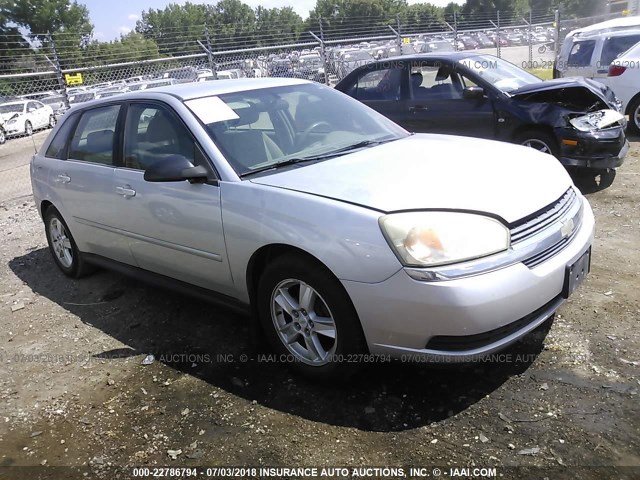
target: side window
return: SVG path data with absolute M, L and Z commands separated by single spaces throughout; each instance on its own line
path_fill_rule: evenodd
M 31 112 L 37 110 L 38 106 L 35 102 L 31 101 L 27 103 L 27 112 Z
M 439 66 L 425 66 L 413 67 L 411 71 L 411 87 L 413 98 L 417 100 L 426 100 L 430 99 L 437 100 L 459 99 L 462 98 L 462 86 L 458 74 L 453 71 L 453 68 L 447 65 Z
M 604 43 L 600 63 L 598 68 L 607 68 L 611 63 L 614 60 L 622 53 L 626 51 L 640 41 L 640 35 L 627 35 L 629 36 L 613 37 L 607 38 Z
M 67 160 L 67 145 L 75 123 L 77 119 L 77 115 L 73 115 L 72 117 L 66 118 L 47 149 L 45 156 L 50 158 L 54 158 L 62 160 Z
M 125 131 L 124 148 L 124 159 L 125 167 L 140 170 L 145 170 L 154 163 L 173 155 L 181 155 L 196 165 L 196 147 L 195 142 L 188 131 L 175 117 L 172 113 L 161 107 L 149 105 L 133 104 L 128 108 Z
M 374 70 L 364 73 L 358 80 L 356 85 L 354 97 L 360 100 L 400 100 L 400 91 L 402 72 L 402 68 L 392 68 L 390 69 L 384 69 Z
M 590 65 L 595 46 L 595 40 L 587 40 L 589 41 L 575 42 L 569 54 L 567 62 L 567 66 L 572 67 L 584 67 Z
M 85 111 L 82 115 L 71 141 L 69 158 L 95 163 L 110 165 L 114 165 L 114 134 L 118 116 L 120 109 L 119 105 L 102 107 Z

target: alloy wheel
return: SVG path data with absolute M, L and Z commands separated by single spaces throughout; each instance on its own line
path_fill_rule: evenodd
M 275 287 L 271 296 L 271 317 L 278 336 L 283 344 L 297 360 L 313 366 L 320 366 L 331 362 L 337 346 L 337 331 L 334 318 L 327 304 L 315 289 L 302 281 L 293 279 L 285 279 Z
M 73 250 L 69 236 L 63 223 L 57 218 L 52 218 L 49 225 L 49 231 L 53 249 L 57 259 L 64 268 L 71 268 L 73 261 Z
M 552 154 L 551 148 L 543 141 L 539 139 L 528 139 L 523 141 L 521 145 L 532 148 L 546 154 Z

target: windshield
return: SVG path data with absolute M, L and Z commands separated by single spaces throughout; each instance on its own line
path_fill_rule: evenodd
M 244 175 L 287 160 L 327 156 L 341 149 L 364 142 L 384 142 L 404 137 L 409 134 L 394 123 L 357 101 L 333 89 L 317 84 L 300 84 L 239 92 L 190 100 L 185 103 L 206 126 L 208 132 L 231 165 L 239 175 Z
M 22 103 L 18 103 L 20 104 L 6 104 L 0 105 L 0 114 L 13 113 L 22 113 L 24 109 L 24 104 Z
M 459 61 L 459 63 L 472 70 L 487 82 L 502 91 L 507 93 L 524 86 L 542 82 L 543 80 L 521 69 L 510 63 L 495 57 L 485 56 L 473 56 Z

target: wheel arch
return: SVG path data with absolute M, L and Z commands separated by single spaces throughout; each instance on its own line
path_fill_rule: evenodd
M 43 200 L 40 204 L 40 213 L 41 217 L 44 221 L 46 210 L 47 212 L 48 208 L 53 206 L 55 209 L 55 207 L 51 201 L 47 200 Z
M 635 96 L 631 98 L 627 104 L 625 111 L 625 115 L 631 115 L 631 111 L 632 107 L 636 101 L 640 100 L 640 92 L 638 92 Z
M 323 267 L 335 277 L 333 273 L 320 259 L 301 248 L 286 244 L 277 243 L 262 246 L 253 253 L 247 265 L 246 276 L 247 289 L 252 309 L 256 308 L 256 303 L 258 283 L 262 273 L 270 261 L 272 261 L 276 258 L 288 254 L 295 254 L 303 256 Z
M 528 131 L 540 131 L 553 136 L 555 139 L 555 133 L 553 127 L 548 125 L 534 124 L 527 124 L 520 126 L 511 133 L 511 141 L 514 142 L 523 134 Z

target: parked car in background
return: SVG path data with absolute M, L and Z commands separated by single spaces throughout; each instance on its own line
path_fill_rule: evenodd
M 252 79 L 196 83 L 127 94 L 70 110 L 31 161 L 31 176 L 34 198 L 56 266 L 69 277 L 80 277 L 92 263 L 253 313 L 273 349 L 297 371 L 317 379 L 345 378 L 367 362 L 351 360 L 365 354 L 437 362 L 475 361 L 512 344 L 545 322 L 582 282 L 589 270 L 594 224 L 592 209 L 560 165 L 548 155 L 513 145 L 459 137 L 412 135 L 366 106 L 322 84 L 296 79 Z
M 41 103 L 50 106 L 57 121 L 66 111 L 67 107 L 65 101 L 64 95 L 50 95 L 41 99 Z
M 490 39 L 486 33 L 482 32 L 474 32 L 476 33 L 472 34 L 472 38 L 479 44 L 479 48 L 492 48 L 495 46 L 494 41 Z
M 613 60 L 608 70 L 608 76 L 604 78 L 598 78 L 599 81 L 612 89 L 616 96 L 620 99 L 622 106 L 622 111 L 629 116 L 629 127 L 632 132 L 640 134 L 640 42 Z
M 458 37 L 458 50 L 472 50 L 477 49 L 481 46 L 474 38 L 469 35 L 463 35 Z
M 29 136 L 36 130 L 55 126 L 56 122 L 56 118 L 51 107 L 35 100 L 29 100 L 27 101 L 14 101 L 0 104 L 0 115 L 4 121 L 6 134 L 8 136 L 26 135 Z
M 344 53 L 340 58 L 338 67 L 340 76 L 343 77 L 356 68 L 360 66 L 374 61 L 373 57 L 366 50 L 355 50 Z M 388 52 L 389 48 L 384 51 Z
M 171 69 L 164 71 L 160 76 L 161 78 L 166 79 L 174 79 L 178 83 L 184 83 L 195 82 L 198 77 L 198 71 L 195 67 L 187 66 L 188 67 L 183 67 Z
M 7 138 L 6 132 L 4 124 L 4 120 L 0 117 L 0 145 L 5 143 Z
M 576 79 L 544 81 L 512 64 L 493 56 L 459 52 L 446 54 L 427 54 L 410 57 L 397 57 L 397 62 L 390 60 L 359 68 L 337 84 L 336 88 L 372 107 L 410 131 L 456 134 L 500 140 L 521 144 L 555 156 L 565 167 L 585 169 L 606 174 L 622 164 L 629 147 L 624 131 L 626 123 L 612 90 L 592 80 Z
M 456 50 L 449 41 L 445 40 L 431 40 L 433 41 L 428 41 L 423 44 L 419 53 L 431 53 L 435 52 L 439 53 L 444 52 L 452 52 Z
M 298 58 L 297 71 L 299 78 L 303 78 L 321 83 L 325 83 L 325 70 L 322 58 L 319 54 L 315 53 L 303 54 Z
M 581 76 L 594 79 L 602 79 L 607 77 L 610 65 L 617 57 L 640 41 L 640 16 L 638 17 L 627 17 L 611 20 L 572 31 L 564 39 L 554 66 L 554 78 Z
M 75 93 L 68 95 L 70 105 L 81 103 L 92 100 L 96 99 L 96 92 L 89 90 L 82 90 Z

